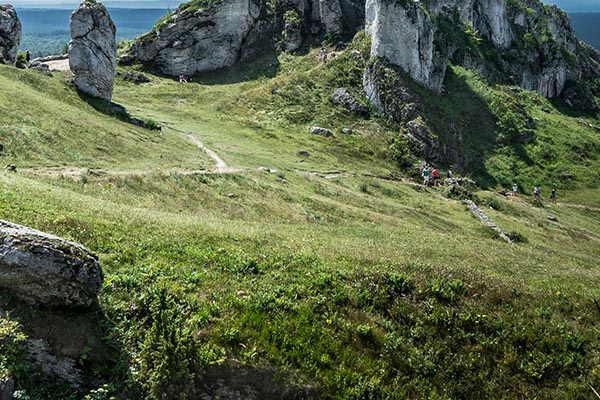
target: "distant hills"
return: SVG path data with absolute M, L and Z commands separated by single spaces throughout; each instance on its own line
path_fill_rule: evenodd
M 579 39 L 599 50 L 600 50 L 600 12 L 598 13 L 571 13 L 572 24 L 576 34 Z
M 571 13 L 576 12 L 578 13 L 583 12 L 600 12 L 600 1 L 596 0 L 543 0 L 545 3 L 558 5 L 561 8 Z
M 33 57 L 62 53 L 70 40 L 69 19 L 72 9 L 16 8 L 23 27 L 23 35 L 20 49 L 28 49 Z M 132 39 L 150 30 L 157 20 L 169 11 L 165 9 L 155 9 L 111 8 L 109 10 L 117 29 L 117 41 Z

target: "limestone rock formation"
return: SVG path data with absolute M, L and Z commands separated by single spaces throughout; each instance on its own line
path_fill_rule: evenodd
M 376 58 L 369 63 L 365 69 L 363 77 L 363 86 L 366 98 L 374 105 L 377 110 L 390 118 L 400 123 L 406 123 L 412 120 L 418 116 L 420 106 L 419 101 L 410 91 L 399 73 L 393 69 L 380 59 Z
M 413 1 L 367 0 L 366 9 L 366 33 L 371 36 L 371 54 L 399 67 L 415 80 L 437 92 L 441 92 L 448 62 L 478 70 L 493 81 L 517 84 L 526 89 L 536 91 L 545 97 L 552 98 L 561 95 L 569 82 L 600 75 L 600 57 L 597 52 L 580 43 L 574 35 L 568 16 L 555 6 L 546 6 L 538 0 L 507 1 L 503 0 L 431 0 Z
M 370 111 L 357 100 L 344 88 L 338 88 L 333 94 L 331 98 L 333 102 L 338 104 L 342 106 L 352 113 L 365 117 L 368 117 Z
M 289 21 L 285 21 L 284 34 L 284 38 L 283 43 L 285 50 L 292 52 L 300 48 L 303 42 L 302 37 L 302 25 L 299 20 L 291 17 Z M 288 15 L 291 15 L 295 17 L 298 15 L 295 10 L 288 12 Z
M 319 0 L 318 3 L 319 15 L 319 19 L 326 32 L 331 35 L 341 35 L 343 28 L 343 18 L 341 0 Z
M 315 126 L 311 126 L 309 130 L 312 134 L 319 135 L 325 137 L 332 137 L 334 136 L 333 132 L 327 129 Z
M 32 61 L 29 65 L 28 69 L 38 71 L 49 76 L 52 76 L 52 72 L 51 72 L 48 64 L 42 62 L 36 61 Z
M 21 24 L 13 5 L 4 5 L 0 4 L 0 62 L 6 63 L 14 65 L 16 61 L 21 38 Z
M 192 75 L 198 72 L 209 71 L 230 66 L 258 54 L 267 46 L 273 46 L 278 37 L 283 37 L 283 49 L 294 52 L 308 40 L 325 35 L 334 38 L 344 35 L 350 37 L 363 27 L 364 21 L 364 0 L 290 0 L 280 4 L 282 9 L 274 12 L 267 7 L 265 2 L 257 0 L 223 0 L 214 4 L 208 8 L 199 8 L 197 3 L 182 3 L 173 14 L 157 24 L 151 32 L 136 40 L 119 62 L 125 65 L 137 60 L 148 68 L 169 76 Z
M 357 0 L 293 0 L 288 3 L 300 14 L 303 21 L 306 36 L 323 33 L 335 38 L 343 34 L 345 28 L 349 30 L 353 33 L 362 27 L 364 20 L 364 2 Z
M 256 44 L 248 39 L 258 25 L 262 9 L 261 5 L 253 0 L 225 0 L 209 9 L 197 9 L 181 6 L 173 16 L 162 26 L 155 27 L 155 30 L 136 41 L 128 51 L 129 56 L 166 75 L 177 76 L 182 73 L 186 75 L 192 75 L 198 72 L 214 70 L 232 65 L 239 60 L 246 48 Z
M 82 372 L 76 368 L 76 361 L 70 358 L 62 357 L 58 357 L 53 354 L 48 343 L 41 339 L 29 339 L 26 344 L 26 351 L 33 364 L 47 379 L 55 381 L 64 382 L 74 389 L 82 389 L 83 383 Z
M 0 220 L 0 287 L 9 291 L 26 302 L 51 306 L 84 307 L 89 306 L 94 303 L 102 285 L 103 280 L 101 267 L 94 255 L 80 245 L 27 227 Z
M 71 15 L 70 23 L 71 41 L 69 45 L 69 60 L 70 68 L 74 75 L 75 84 L 80 91 L 95 97 L 110 101 L 113 89 L 117 55 L 115 38 L 116 28 L 107 10 L 103 5 L 92 0 L 85 0 Z
M 410 75 L 416 81 L 436 91 L 440 91 L 444 78 L 449 55 L 445 49 L 437 50 L 433 44 L 436 37 L 436 29 L 434 23 L 418 2 L 411 1 L 405 2 L 394 2 L 390 0 L 368 0 L 366 6 L 367 34 L 371 36 L 371 55 L 384 59 L 392 64 L 400 67 Z
M 1 378 L 0 379 L 0 400 L 9 400 L 13 399 L 14 387 L 14 380 L 11 378 L 6 376 Z

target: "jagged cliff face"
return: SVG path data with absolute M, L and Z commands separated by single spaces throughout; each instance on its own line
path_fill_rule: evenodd
M 442 1 L 428 0 L 423 2 L 408 0 L 366 0 L 366 33 L 372 37 L 371 54 L 384 59 L 406 71 L 413 79 L 436 91 L 441 91 L 448 61 L 460 45 L 448 40 L 439 25 L 439 19 L 449 20 L 460 26 L 469 23 L 494 45 L 500 48 L 509 47 L 512 37 L 507 15 L 505 0 L 476 0 Z
M 326 34 L 336 38 L 346 31 L 355 32 L 361 28 L 364 17 L 364 6 L 361 0 L 292 0 L 283 7 L 288 10 L 295 10 L 299 17 L 299 21 L 283 24 L 282 15 L 275 15 L 269 10 L 264 2 L 253 0 L 224 0 L 206 9 L 199 8 L 188 4 L 181 5 L 172 17 L 149 33 L 136 41 L 127 52 L 128 57 L 135 59 L 166 75 L 175 76 L 181 74 L 192 75 L 198 72 L 209 71 L 229 66 L 252 55 L 262 46 L 273 43 L 276 37 L 284 36 L 284 47 L 288 50 L 293 51 L 300 47 L 306 39 L 314 35 Z
M 554 6 L 545 6 L 537 0 L 510 1 L 502 0 L 366 0 L 366 32 L 372 39 L 371 54 L 401 68 L 417 81 L 437 92 L 441 92 L 448 61 L 477 70 L 495 81 L 518 84 L 527 89 L 536 91 L 549 98 L 562 94 L 568 82 L 600 74 L 600 66 L 592 51 L 580 44 L 574 35 L 567 15 Z
M 514 58 L 514 62 L 506 62 L 498 66 L 500 72 L 512 79 L 511 83 L 515 83 L 526 89 L 536 91 L 545 97 L 550 98 L 560 96 L 566 88 L 568 82 L 596 76 L 600 73 L 600 66 L 575 36 L 568 16 L 555 6 L 545 6 L 538 1 L 528 0 L 521 3 L 513 3 L 509 8 L 509 16 L 512 29 L 518 39 L 513 44 L 510 55 Z
M 218 69 L 232 65 L 242 57 L 246 48 L 252 45 L 251 36 L 254 27 L 258 27 L 261 14 L 261 6 L 252 0 L 228 0 L 209 9 L 183 10 L 172 17 L 170 21 L 163 27 L 158 27 L 153 31 L 134 43 L 128 52 L 129 55 L 148 65 L 166 75 L 175 76 L 181 74 L 192 75 L 197 72 Z

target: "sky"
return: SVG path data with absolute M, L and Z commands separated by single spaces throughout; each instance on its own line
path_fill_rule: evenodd
M 104 0 L 103 3 L 108 6 L 139 8 L 174 8 L 183 1 L 176 0 Z M 555 4 L 569 12 L 600 12 L 600 0 L 542 0 L 549 4 Z M 8 2 L 16 6 L 35 5 L 39 7 L 48 6 L 53 6 L 59 4 L 78 4 L 82 0 L 4 0 L 4 2 Z
M 175 8 L 184 1 L 178 0 L 103 0 L 102 3 L 109 7 L 113 6 L 133 8 Z M 17 7 L 31 6 L 56 8 L 56 6 L 77 4 L 81 3 L 81 0 L 0 0 L 3 2 L 9 3 Z

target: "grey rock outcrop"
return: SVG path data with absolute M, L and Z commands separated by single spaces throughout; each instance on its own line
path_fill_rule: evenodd
M 339 0 L 318 0 L 319 19 L 326 32 L 327 33 L 334 36 L 341 34 L 343 29 L 343 17 L 341 1 Z
M 27 341 L 26 346 L 26 350 L 35 367 L 49 380 L 65 382 L 71 387 L 75 389 L 82 389 L 83 383 L 82 372 L 75 367 L 76 361 L 70 358 L 62 357 L 58 357 L 52 353 L 49 345 L 43 339 L 32 339 Z
M 4 221 L 0 221 L 0 286 L 26 302 L 51 306 L 86 307 L 94 303 L 102 285 L 103 279 L 101 267 L 94 255 L 80 245 L 27 227 L 14 224 Z
M 513 245 L 513 242 L 508 235 L 501 230 L 491 219 L 484 214 L 474 202 L 470 200 L 466 200 L 465 203 L 469 209 L 470 212 L 475 216 L 480 219 L 481 222 L 487 227 L 493 231 L 497 233 L 497 235 L 508 243 Z
M 566 104 L 573 108 L 584 111 L 589 112 L 594 112 L 598 111 L 598 107 L 595 102 L 594 97 L 590 90 L 584 87 L 580 86 L 570 86 L 563 92 L 562 96 Z
M 312 134 L 318 135 L 326 137 L 330 137 L 334 136 L 333 132 L 327 129 L 319 127 L 313 126 L 309 129 Z
M 364 0 L 289 0 L 280 4 L 285 13 L 272 13 L 263 1 L 255 0 L 222 0 L 207 8 L 199 8 L 197 3 L 184 3 L 164 21 L 155 26 L 152 31 L 136 40 L 119 62 L 126 65 L 136 60 L 153 70 L 169 76 L 187 75 L 224 68 L 249 59 L 258 54 L 266 47 L 273 47 L 278 38 L 283 36 L 283 48 L 288 51 L 295 51 L 307 41 L 325 34 L 332 38 L 351 37 L 364 26 Z M 283 17 L 291 12 L 297 14 L 291 19 Z
M 151 68 L 169 76 L 177 76 L 182 73 L 186 75 L 193 75 L 198 72 L 209 71 L 233 65 L 249 52 L 261 38 L 261 32 L 267 32 L 269 28 L 259 22 L 263 17 L 264 7 L 253 0 L 224 0 L 208 9 L 197 9 L 181 6 L 164 25 L 158 27 L 135 42 L 128 51 L 128 56 L 141 62 Z
M 555 6 L 546 6 L 538 0 L 524 0 L 520 2 L 508 2 L 504 0 L 431 0 L 413 1 L 367 0 L 366 9 L 366 33 L 371 36 L 371 55 L 381 58 L 405 71 L 411 78 L 437 92 L 441 92 L 449 61 L 478 71 L 494 81 L 517 84 L 526 89 L 536 91 L 545 97 L 552 98 L 561 95 L 570 81 L 600 76 L 600 54 L 580 43 L 574 35 L 568 16 Z M 482 43 L 496 55 L 494 60 L 485 59 L 480 47 Z
M 286 22 L 284 29 L 284 44 L 285 50 L 292 52 L 300 48 L 303 42 L 302 33 L 302 27 L 300 23 L 294 22 Z
M 33 70 L 35 70 L 47 75 L 52 76 L 52 72 L 51 72 L 48 64 L 42 62 L 36 61 L 32 61 L 29 65 L 28 69 Z
M 324 33 L 334 37 L 339 37 L 347 29 L 349 34 L 353 34 L 362 27 L 364 20 L 364 1 L 356 0 L 293 0 L 288 3 L 295 8 L 299 13 L 304 22 L 305 31 L 313 35 Z
M 129 71 L 124 74 L 123 79 L 123 80 L 136 84 L 146 83 L 150 82 L 150 78 L 147 76 L 141 73 L 133 71 Z
M 560 96 L 568 86 L 568 82 L 600 76 L 600 64 L 598 64 L 598 54 L 595 50 L 590 51 L 576 38 L 567 14 L 555 6 L 546 6 L 536 0 L 525 0 L 521 7 L 511 6 L 508 15 L 517 36 L 522 39 L 514 42 L 510 52 L 514 56 L 512 62 L 506 62 L 498 66 L 503 81 L 510 80 L 526 89 L 536 91 L 545 97 L 552 98 Z
M 338 88 L 333 94 L 331 98 L 333 102 L 338 104 L 342 106 L 352 113 L 365 117 L 369 116 L 369 110 L 358 101 L 344 88 Z
M 77 87 L 83 93 L 109 101 L 112 96 L 117 58 L 115 36 L 116 28 L 107 10 L 103 5 L 92 0 L 85 0 L 71 15 L 70 21 L 71 41 L 69 45 L 69 62 L 70 68 L 74 75 L 74 80 Z
M 9 400 L 13 399 L 14 387 L 14 381 L 12 378 L 8 377 L 3 377 L 1 378 L 0 379 L 0 400 Z
M 366 6 L 366 32 L 371 38 L 371 55 L 384 59 L 392 64 L 400 67 L 416 81 L 436 91 L 440 91 L 445 76 L 446 68 L 449 58 L 448 49 L 439 50 L 435 48 L 436 30 L 434 22 L 419 2 L 410 1 L 402 2 L 396 2 L 389 0 L 368 0 Z
M 420 107 L 420 102 L 418 98 L 412 94 L 406 84 L 405 80 L 400 72 L 395 70 L 380 59 L 376 58 L 369 63 L 365 69 L 363 77 L 363 85 L 365 96 L 375 107 L 380 112 L 386 115 L 387 117 L 400 123 L 406 123 L 412 120 L 418 116 Z
M 14 65 L 16 61 L 21 38 L 21 31 L 22 29 L 20 21 L 14 8 L 12 5 L 0 5 L 0 62 L 6 63 Z

